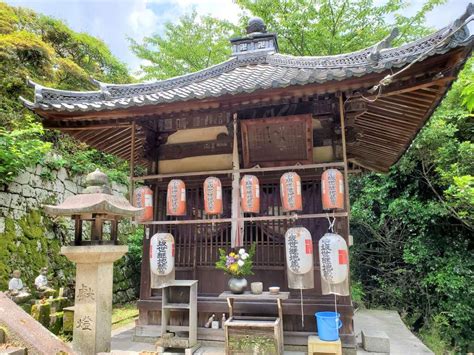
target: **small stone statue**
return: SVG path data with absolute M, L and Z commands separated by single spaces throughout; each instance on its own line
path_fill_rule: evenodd
M 35 287 L 38 292 L 39 292 L 39 296 L 42 297 L 54 296 L 55 290 L 48 286 L 48 280 L 47 276 L 48 270 L 46 267 L 42 267 L 44 268 L 41 268 L 40 273 L 35 279 Z
M 10 281 L 8 286 L 9 288 L 8 295 L 17 303 L 21 303 L 26 300 L 30 298 L 31 295 L 28 288 L 24 287 L 23 283 L 21 279 L 21 272 L 18 270 L 14 270 L 12 274 L 12 277 Z
M 44 291 L 48 288 L 47 269 L 48 268 L 45 267 L 41 268 L 40 273 L 35 279 L 35 286 L 38 291 Z

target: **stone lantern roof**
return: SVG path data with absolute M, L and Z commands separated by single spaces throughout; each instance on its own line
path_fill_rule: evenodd
M 50 205 L 44 205 L 45 212 L 51 215 L 68 216 L 90 214 L 101 214 L 118 216 L 131 217 L 138 215 L 142 210 L 131 205 L 125 197 L 112 195 L 108 177 L 98 169 L 86 176 L 86 188 L 83 193 L 66 198 L 63 203 L 56 206 Z

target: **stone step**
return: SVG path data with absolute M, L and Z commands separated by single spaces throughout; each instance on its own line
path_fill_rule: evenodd
M 362 341 L 362 345 L 365 350 L 370 352 L 383 353 L 390 354 L 390 340 L 388 336 L 385 332 L 376 330 L 368 330 L 366 329 L 361 331 Z

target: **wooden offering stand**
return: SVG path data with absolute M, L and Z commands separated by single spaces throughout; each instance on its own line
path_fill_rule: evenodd
M 241 353 L 247 349 L 242 349 L 242 346 L 260 346 L 269 347 L 269 353 L 283 354 L 283 315 L 281 301 L 289 298 L 289 292 L 281 292 L 277 294 L 272 294 L 268 292 L 264 292 L 258 295 L 247 292 L 240 294 L 234 294 L 227 291 L 220 294 L 218 298 L 226 298 L 229 309 L 229 318 L 224 325 L 226 355 L 227 354 Z M 276 301 L 278 313 L 278 317 L 268 317 L 245 315 L 247 316 L 234 316 L 234 299 L 245 301 Z
M 162 308 L 161 331 L 161 336 L 157 343 L 157 352 L 160 354 L 165 353 L 167 348 L 177 348 L 184 349 L 186 355 L 191 355 L 201 346 L 197 341 L 197 292 L 198 280 L 175 280 L 162 288 Z M 170 325 L 171 312 L 175 312 L 184 311 L 189 312 L 189 317 L 188 326 L 178 326 Z M 187 337 L 179 336 L 175 333 L 183 333 L 187 333 Z

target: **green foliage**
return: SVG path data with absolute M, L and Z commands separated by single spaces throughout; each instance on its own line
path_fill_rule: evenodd
M 24 129 L 15 130 L 10 132 L 5 130 L 0 127 L 0 184 L 8 183 L 21 171 L 27 167 L 40 161 L 45 153 L 49 151 L 51 147 L 50 143 L 45 142 L 40 139 L 43 131 L 40 125 L 36 124 L 30 124 L 30 126 Z
M 227 60 L 230 53 L 229 38 L 237 32 L 237 28 L 227 21 L 219 20 L 209 16 L 198 16 L 194 10 L 192 13 L 182 16 L 177 24 L 166 22 L 164 34 L 145 37 L 142 45 L 130 38 L 132 51 L 141 59 L 145 59 L 152 64 L 141 65 L 144 75 L 144 79 L 163 79 L 200 70 L 217 63 Z
M 367 306 L 382 306 L 398 309 L 412 328 L 420 333 L 424 341 L 440 354 L 448 350 L 467 352 L 470 340 L 474 335 L 470 322 L 474 319 L 474 261 L 472 257 L 473 207 L 473 195 L 474 147 L 472 143 L 472 123 L 468 110 L 462 106 L 461 95 L 467 78 L 472 78 L 472 58 L 443 102 L 402 159 L 387 175 L 371 174 L 351 179 L 351 201 L 352 210 L 351 231 L 354 236 L 351 266 L 354 280 L 363 286 L 364 302 Z
M 27 87 L 27 77 L 43 84 L 61 89 L 88 90 L 98 89 L 90 80 L 91 76 L 102 81 L 120 83 L 132 81 L 125 65 L 117 60 L 102 41 L 87 34 L 74 32 L 61 21 L 35 13 L 29 9 L 12 7 L 4 3 L 0 3 L 0 146 L 5 149 L 0 150 L 0 183 L 10 182 L 19 171 L 38 162 L 51 147 L 63 156 L 59 162 L 45 156 L 44 163 L 51 171 L 52 165 L 68 168 L 71 174 L 88 173 L 98 167 L 104 170 L 111 179 L 123 183 L 127 182 L 127 169 L 126 162 L 88 148 L 69 137 L 49 132 L 45 133 L 39 127 L 37 118 L 22 106 L 18 96 L 31 97 L 32 90 Z M 45 169 L 42 174 L 46 180 L 53 176 Z

